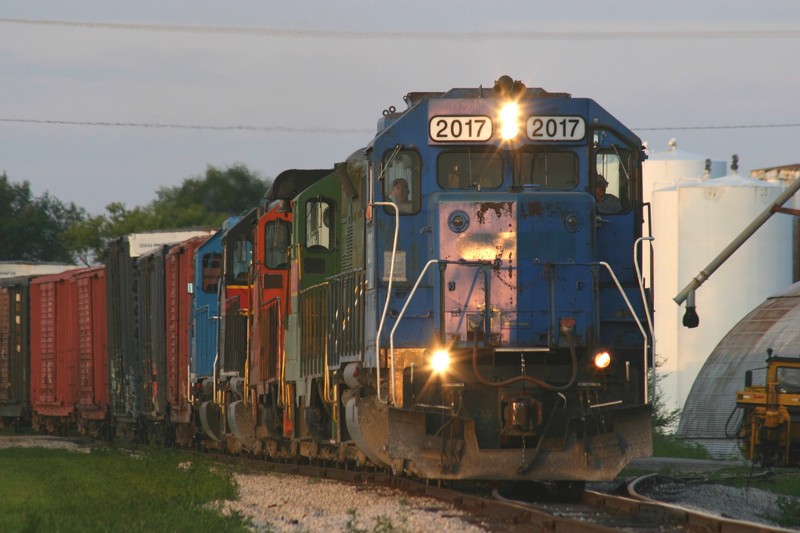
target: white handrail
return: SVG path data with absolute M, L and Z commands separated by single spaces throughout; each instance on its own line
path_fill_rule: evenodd
M 395 404 L 396 396 L 394 376 L 395 369 L 394 366 L 394 334 L 410 302 L 426 272 L 430 265 L 441 262 L 437 259 L 433 259 L 428 261 L 422 270 L 396 319 L 390 334 L 390 397 L 386 400 L 390 399 L 392 404 Z
M 390 207 L 394 208 L 395 222 L 395 227 L 389 274 L 389 279 L 385 304 L 377 332 L 375 343 L 376 345 L 376 392 L 378 401 L 388 404 L 390 400 L 388 396 L 385 403 L 381 397 L 380 384 L 380 338 L 388 309 L 393 285 L 394 275 L 395 258 L 399 232 L 399 207 L 393 202 L 373 202 L 373 205 Z M 393 390 L 393 374 L 390 378 L 390 385 Z M 393 352 L 391 356 L 393 365 Z
M 637 247 L 644 241 L 648 241 L 652 242 L 655 238 L 651 237 L 640 237 L 634 242 L 633 255 L 634 263 L 637 276 L 637 281 L 639 286 L 645 313 L 647 320 L 650 333 L 651 342 L 650 347 L 653 354 L 655 369 L 655 345 L 656 343 L 652 319 L 647 302 L 640 265 L 637 256 Z M 645 337 L 644 348 L 644 398 L 645 404 L 649 403 L 649 386 L 647 380 L 647 376 L 649 369 L 647 361 L 647 337 Z

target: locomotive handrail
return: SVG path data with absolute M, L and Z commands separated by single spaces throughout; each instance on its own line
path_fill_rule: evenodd
M 389 304 L 394 278 L 394 266 L 399 233 L 399 207 L 393 202 L 373 202 L 374 205 L 391 207 L 394 209 L 395 223 L 395 228 L 393 241 L 386 300 L 377 332 L 376 339 L 376 395 L 379 402 L 388 404 L 390 399 L 388 396 L 385 403 L 381 397 L 380 386 L 380 336 L 385 323 L 386 315 L 388 311 Z M 391 387 L 393 390 L 393 378 L 390 382 Z M 393 352 L 391 355 L 393 364 Z
M 617 277 L 612 268 L 607 262 L 599 261 L 598 264 L 605 267 L 611 276 L 617 288 L 626 304 L 634 319 L 634 320 L 642 335 L 647 339 L 647 333 L 635 312 Z
M 648 328 L 650 332 L 650 348 L 653 354 L 654 362 L 655 360 L 655 345 L 656 343 L 653 324 L 645 293 L 641 269 L 636 251 L 638 246 L 644 241 L 649 241 L 652 248 L 652 241 L 655 239 L 652 236 L 648 237 L 640 237 L 634 242 L 633 255 L 634 264 L 637 276 L 637 281 L 639 286 L 646 318 L 648 323 Z M 647 339 L 645 336 L 644 357 L 644 366 L 643 364 L 645 378 L 644 383 L 644 403 L 648 405 L 649 401 L 648 379 L 646 379 L 648 371 L 647 350 Z
M 611 276 L 616 286 L 627 306 L 632 316 L 644 339 L 645 350 L 644 354 L 645 364 L 645 368 L 647 365 L 646 361 L 647 347 L 647 334 L 640 320 L 636 314 L 631 304 L 611 266 L 606 262 L 600 261 L 597 263 L 605 267 Z M 647 402 L 647 377 L 645 372 L 644 386 L 645 398 L 645 405 Z M 646 301 L 642 301 L 647 315 L 646 307 L 647 307 Z
M 401 321 L 404 314 L 427 270 L 433 264 L 454 264 L 464 266 L 485 267 L 493 263 L 490 261 L 452 261 L 437 259 L 431 259 L 425 265 L 419 275 L 404 304 L 395 321 L 395 323 L 390 333 L 390 350 L 389 354 L 390 364 L 390 398 L 386 398 L 394 404 L 396 399 L 396 391 L 395 382 L 393 378 L 395 371 L 394 365 L 395 361 L 394 356 L 394 334 Z M 491 311 L 488 305 L 484 311 L 484 321 L 487 320 L 486 313 Z M 488 282 L 485 289 L 488 295 L 490 289 Z M 380 337 L 378 337 L 376 342 L 380 343 Z

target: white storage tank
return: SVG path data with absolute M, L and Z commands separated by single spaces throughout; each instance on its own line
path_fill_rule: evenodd
M 725 164 L 694 155 L 682 160 L 674 149 L 665 154 L 653 154 L 644 166 L 645 199 L 649 191 L 652 203 L 652 220 L 655 252 L 654 277 L 655 332 L 658 386 L 666 409 L 681 409 L 702 366 L 717 344 L 741 318 L 770 295 L 792 283 L 792 219 L 784 215 L 773 216 L 696 291 L 696 306 L 700 321 L 699 327 L 690 330 L 682 325 L 684 307 L 676 304 L 672 299 L 783 191 L 783 186 L 736 175 L 720 176 Z

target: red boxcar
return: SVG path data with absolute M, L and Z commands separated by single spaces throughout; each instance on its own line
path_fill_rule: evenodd
M 195 252 L 208 238 L 204 236 L 192 238 L 172 247 L 167 254 L 165 267 L 166 271 L 166 398 L 170 421 L 167 438 L 173 438 L 180 445 L 191 445 L 194 434 L 194 425 L 192 419 L 192 405 L 193 397 L 190 372 L 190 362 L 192 306 Z
M 83 432 L 98 436 L 106 426 L 109 399 L 108 380 L 108 359 L 106 330 L 105 273 L 103 266 L 70 270 L 57 274 L 41 276 L 30 283 L 31 343 L 31 399 L 32 421 L 34 428 L 51 432 L 65 432 L 74 424 Z
M 62 273 L 38 277 L 32 281 L 30 287 L 31 329 L 31 390 L 32 424 L 34 429 L 65 433 L 75 420 L 75 407 L 78 400 L 76 343 L 77 331 L 75 308 L 75 298 L 74 269 Z
M 76 293 L 77 348 L 78 356 L 78 391 L 77 414 L 78 429 L 81 433 L 96 436 L 107 436 L 110 429 L 108 422 L 109 404 L 106 293 L 104 265 L 76 271 L 73 279 Z

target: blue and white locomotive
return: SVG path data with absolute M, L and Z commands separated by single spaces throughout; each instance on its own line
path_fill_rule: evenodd
M 429 479 L 603 480 L 613 478 L 633 457 L 651 454 L 650 408 L 647 401 L 646 376 L 652 359 L 649 294 L 637 264 L 642 252 L 641 140 L 593 100 L 528 87 L 503 75 L 493 87 L 407 94 L 405 111 L 385 110 L 373 142 L 337 167 L 337 173 L 310 186 L 294 200 L 294 235 L 291 251 L 291 304 L 286 346 L 287 404 L 297 405 L 295 416 L 318 444 L 351 441 L 375 464 Z M 328 276 L 308 285 L 312 272 Z

